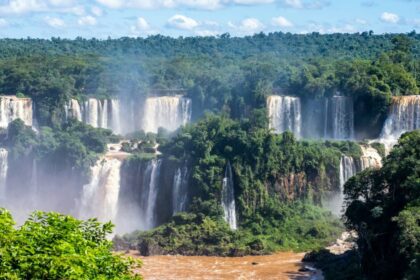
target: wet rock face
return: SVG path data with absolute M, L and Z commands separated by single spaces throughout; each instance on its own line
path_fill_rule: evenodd
M 305 172 L 301 172 L 299 173 L 291 173 L 276 180 L 274 187 L 275 192 L 279 194 L 284 198 L 288 200 L 293 200 L 301 197 L 305 195 L 307 186 L 308 184 Z
M 138 246 L 138 250 L 142 256 L 143 256 L 164 255 L 168 253 L 158 244 L 154 240 L 150 239 L 146 239 L 141 241 Z

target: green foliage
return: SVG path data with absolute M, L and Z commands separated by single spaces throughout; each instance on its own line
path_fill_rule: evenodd
M 57 167 L 75 169 L 86 175 L 90 166 L 96 162 L 98 155 L 106 151 L 106 144 L 112 142 L 116 142 L 120 139 L 109 130 L 100 129 L 89 126 L 75 120 L 70 120 L 60 127 L 50 128 L 52 127 L 41 127 L 39 133 L 35 133 L 31 127 L 25 126 L 22 120 L 18 119 L 10 123 L 7 130 L 7 136 L 0 141 L 10 152 L 12 159 L 17 160 L 23 156 L 31 156 L 38 160 L 50 165 L 56 169 Z
M 220 218 L 212 218 L 208 215 L 191 213 L 179 213 L 173 217 L 171 221 L 153 230 L 146 232 L 136 232 L 122 237 L 123 242 L 131 246 L 137 246 L 142 254 L 170 254 L 235 256 L 268 254 L 280 250 L 286 250 L 303 251 L 320 248 L 335 240 L 336 236 L 343 230 L 339 221 L 324 210 L 307 204 L 299 203 L 287 203 L 280 206 L 276 204 L 275 209 L 271 209 L 275 214 L 266 212 L 268 220 L 262 219 L 235 231 L 230 230 L 227 224 Z
M 417 279 L 420 273 L 419 258 L 420 218 L 419 214 L 420 200 L 420 130 L 404 134 L 384 162 L 383 167 L 379 170 L 366 170 L 352 178 L 345 184 L 345 191 L 348 207 L 345 213 L 346 224 L 349 229 L 357 231 L 359 237 L 358 246 L 361 257 L 362 268 L 365 275 L 370 279 Z
M 102 224 L 93 219 L 86 221 L 80 221 L 68 216 L 52 213 L 34 212 L 24 224 L 18 228 L 14 228 L 14 222 L 10 213 L 4 209 L 0 209 L 0 279 L 87 279 L 127 279 L 141 279 L 140 275 L 133 275 L 131 269 L 139 266 L 141 264 L 131 259 L 112 253 L 112 243 L 105 238 L 112 232 L 112 223 Z

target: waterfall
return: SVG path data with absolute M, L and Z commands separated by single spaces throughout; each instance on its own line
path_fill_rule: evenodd
M 82 104 L 82 107 L 76 99 L 71 99 L 65 106 L 65 111 L 66 119 L 70 118 L 74 118 L 85 123 L 95 127 L 111 129 L 116 133 L 121 133 L 121 126 L 120 105 L 119 100 L 115 99 L 111 99 L 99 100 L 94 98 L 90 98 Z
M 76 99 L 71 99 L 65 106 L 65 108 L 66 120 L 70 118 L 74 118 L 78 120 L 78 121 L 82 121 L 82 111 L 81 107 L 79 103 Z
M 350 97 L 340 96 L 334 96 L 329 99 L 325 99 L 324 132 L 324 138 L 328 139 L 328 138 L 332 139 L 345 140 L 354 138 L 354 119 L 353 102 Z
M 33 115 L 32 100 L 29 98 L 19 98 L 15 96 L 0 96 L 0 127 L 7 128 L 8 124 L 14 120 L 19 118 L 28 126 L 32 126 L 33 122 Z
M 99 100 L 93 98 L 89 98 L 86 102 L 85 100 L 83 111 L 84 111 L 84 122 L 94 127 L 98 127 L 99 123 L 98 124 L 99 118 Z
M 108 128 L 112 129 L 114 132 L 119 134 L 122 133 L 121 124 L 120 108 L 120 104 L 119 100 L 115 99 L 111 99 L 109 103 L 110 105 L 110 109 L 108 113 L 110 116 L 110 126 L 108 121 Z
M 83 187 L 83 192 L 80 204 L 80 208 L 79 217 L 85 219 L 95 217 L 104 222 L 109 221 L 114 221 L 116 217 L 118 206 L 118 201 L 120 186 L 120 170 L 122 162 L 115 158 L 111 158 L 103 157 L 97 161 L 96 165 L 91 168 L 92 175 L 91 175 L 91 182 Z
M 6 183 L 8 167 L 8 152 L 6 149 L 2 148 L 0 148 L 0 203 L 4 203 L 6 199 Z
M 362 151 L 362 156 L 360 159 L 360 167 L 362 171 L 368 168 L 381 168 L 382 166 L 382 158 L 379 154 L 377 150 L 370 146 L 366 146 L 362 145 L 360 147 Z
M 325 206 L 332 211 L 335 215 L 339 216 L 342 210 L 344 199 L 344 186 L 347 181 L 353 176 L 357 174 L 357 169 L 355 161 L 353 157 L 342 155 L 340 160 L 339 173 L 339 191 L 326 201 Z
M 101 103 L 99 100 L 99 107 L 98 105 L 99 111 L 98 110 L 99 115 L 99 120 L 98 127 L 103 128 L 108 128 L 108 100 L 103 100 Z
M 224 217 L 225 221 L 229 224 L 230 228 L 234 230 L 237 229 L 236 212 L 235 200 L 234 191 L 234 187 L 233 174 L 231 166 L 228 161 L 225 172 L 225 177 L 223 178 L 222 195 L 222 204 L 224 212 Z
M 269 128 L 273 128 L 276 133 L 281 133 L 286 131 L 290 131 L 294 133 L 296 137 L 300 137 L 301 131 L 301 103 L 299 98 L 295 97 L 285 96 L 280 96 L 275 95 L 267 97 L 267 105 L 269 121 Z
M 173 200 L 172 202 L 173 214 L 187 210 L 186 209 L 188 197 L 188 168 L 189 167 L 185 166 L 177 169 L 174 175 L 173 186 L 173 191 L 172 196 Z
M 405 132 L 420 129 L 420 95 L 412 95 L 410 96 L 405 96 L 393 97 L 387 120 L 385 122 L 380 138 L 380 142 L 384 143 L 387 148 L 389 149 L 396 144 L 400 136 Z
M 142 123 L 142 127 L 145 132 L 152 132 L 157 133 L 160 126 L 170 131 L 176 130 L 179 126 L 187 124 L 190 121 L 192 109 L 191 108 L 191 100 L 187 98 L 180 96 L 164 96 L 160 97 L 150 97 L 146 99 L 144 106 L 144 114 Z
M 148 188 L 148 192 L 146 208 L 146 227 L 149 229 L 155 227 L 156 223 L 156 212 L 155 214 L 158 189 L 158 180 L 160 173 L 160 169 L 162 161 L 160 160 L 152 160 L 149 166 L 147 167 L 151 170 L 149 171 L 150 175 L 150 179 Z

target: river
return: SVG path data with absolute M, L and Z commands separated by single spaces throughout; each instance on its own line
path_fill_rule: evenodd
M 135 272 L 142 274 L 145 280 L 155 280 L 160 279 L 173 280 L 186 279 L 193 280 L 216 279 L 220 280 L 235 279 L 250 279 L 254 280 L 263 279 L 269 279 L 284 280 L 288 279 L 301 280 L 311 279 L 312 280 L 319 280 L 323 279 L 322 274 L 318 271 L 299 271 L 306 265 L 301 262 L 304 255 L 303 253 L 293 253 L 283 252 L 265 256 L 227 257 L 184 256 L 159 256 L 141 257 L 143 264 L 142 268 Z M 139 257 L 133 251 L 130 255 L 135 257 Z

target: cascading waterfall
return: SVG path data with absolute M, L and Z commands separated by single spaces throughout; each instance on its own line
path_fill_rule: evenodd
M 84 186 L 83 187 L 83 192 L 80 204 L 80 209 L 79 216 L 84 219 L 96 217 L 101 221 L 114 221 L 117 215 L 119 191 L 120 189 L 120 170 L 122 162 L 119 159 L 103 157 L 91 168 L 92 175 L 90 183 Z
M 146 99 L 144 106 L 144 114 L 142 123 L 142 127 L 145 132 L 152 132 L 157 133 L 160 126 L 170 131 L 174 131 L 179 127 L 186 124 L 190 121 L 192 109 L 191 108 L 191 100 L 187 98 L 180 96 L 163 96 L 159 97 L 150 97 Z
M 32 126 L 33 122 L 33 115 L 32 100 L 29 98 L 19 98 L 15 96 L 0 96 L 0 128 L 7 128 L 8 124 L 14 120 L 19 118 L 28 126 Z
M 362 156 L 360 159 L 360 167 L 362 171 L 368 168 L 381 168 L 382 166 L 382 158 L 379 154 L 377 150 L 370 146 L 366 146 L 362 145 L 360 147 L 362 151 Z
M 267 105 L 269 121 L 269 128 L 273 128 L 276 133 L 281 133 L 287 131 L 294 132 L 295 136 L 300 137 L 301 131 L 301 103 L 299 98 L 295 97 L 285 96 L 280 96 L 274 95 L 267 98 Z
M 3 203 L 6 199 L 6 183 L 8 167 L 8 152 L 6 149 L 2 148 L 0 148 L 0 203 Z
M 66 119 L 70 118 L 74 118 L 85 123 L 95 127 L 111 129 L 116 133 L 121 133 L 121 125 L 120 108 L 120 104 L 118 100 L 114 99 L 104 100 L 100 100 L 93 98 L 89 98 L 88 100 L 82 103 L 82 106 L 76 99 L 72 99 L 65 105 L 65 109 Z
M 229 224 L 230 228 L 234 230 L 237 229 L 236 212 L 234 189 L 233 172 L 230 163 L 228 162 L 225 172 L 225 177 L 223 178 L 222 195 L 222 204 L 224 212 L 224 217 L 225 221 Z
M 392 104 L 389 113 L 388 117 L 384 125 L 380 138 L 380 142 L 384 143 L 389 150 L 392 146 L 396 144 L 400 136 L 405 132 L 420 129 L 420 95 L 412 95 L 410 96 L 401 96 L 392 98 Z
M 353 102 L 350 97 L 340 96 L 334 96 L 329 99 L 325 99 L 325 107 L 324 130 L 324 138 L 329 139 L 348 140 L 354 138 L 354 119 Z
M 173 206 L 173 214 L 176 214 L 177 212 L 181 212 L 186 210 L 187 203 L 188 197 L 188 168 L 189 167 L 185 166 L 181 168 L 177 168 L 177 169 L 174 175 L 173 186 L 173 191 L 172 195 L 173 201 L 172 200 Z

